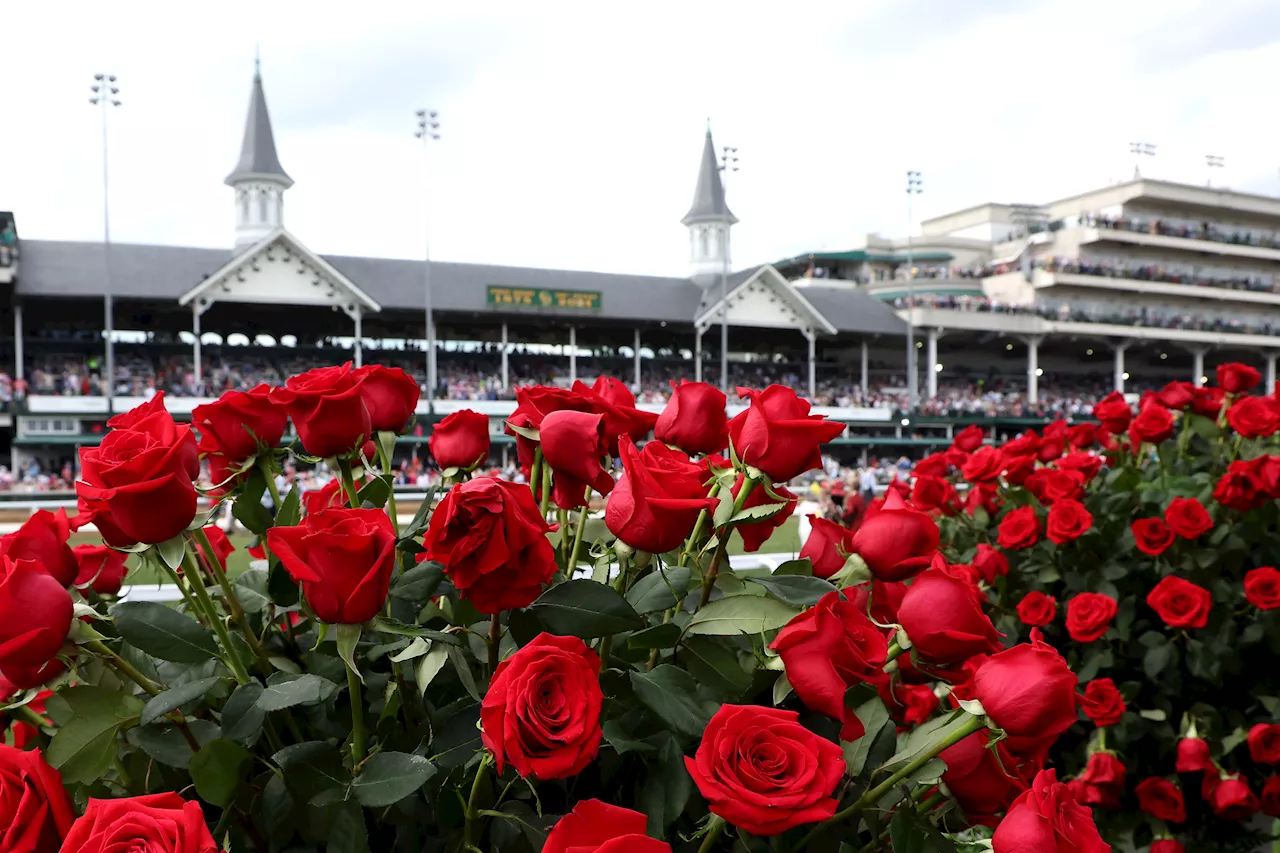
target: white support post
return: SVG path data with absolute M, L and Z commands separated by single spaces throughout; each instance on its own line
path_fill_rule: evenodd
M 23 379 L 25 375 L 23 320 L 23 305 L 19 302 L 13 306 L 15 350 L 15 374 L 14 379 L 15 383 Z M 21 474 L 15 469 L 15 475 Z
M 1204 385 L 1205 370 L 1204 365 L 1204 357 L 1206 353 L 1206 349 L 1202 347 L 1196 347 L 1191 350 L 1193 357 L 1193 383 L 1196 387 L 1200 387 Z
M 1026 339 L 1028 349 L 1027 372 L 1027 386 L 1028 390 L 1027 397 L 1029 403 L 1038 404 L 1038 380 L 1039 376 L 1038 359 L 1038 346 L 1041 339 L 1037 336 L 1033 336 Z
M 816 356 L 815 352 L 816 344 L 816 331 L 812 329 L 808 329 L 804 332 L 808 342 L 808 395 L 811 400 L 816 397 Z
M 1270 394 L 1274 393 L 1276 380 L 1277 353 L 1272 352 L 1265 355 L 1265 380 L 1266 384 L 1263 390 L 1265 394 Z
M 1113 367 L 1114 390 L 1123 393 L 1125 384 L 1125 353 L 1129 345 L 1128 343 L 1115 344 L 1114 357 L 1114 369 Z
M 354 343 L 354 364 L 357 368 L 362 366 L 362 310 L 357 306 L 354 315 L 355 334 Z
M 508 324 L 503 321 L 501 329 L 502 336 L 501 343 L 501 377 L 502 387 L 504 391 L 510 390 L 509 375 L 509 351 Z
M 867 341 L 864 339 L 861 343 L 861 388 L 864 395 L 869 394 L 869 349 Z
M 640 349 L 641 347 L 641 333 L 638 326 L 634 332 L 634 343 L 633 347 L 634 353 L 634 378 L 635 392 L 639 393 L 641 388 L 642 376 L 641 374 L 642 370 Z
M 939 335 L 939 330 L 931 327 L 927 332 L 927 391 L 929 399 L 935 399 L 938 394 L 938 362 L 937 347 Z
M 192 327 L 194 339 L 193 347 L 194 375 L 197 396 L 202 396 L 201 388 L 203 375 L 202 366 L 201 337 L 201 331 L 199 299 L 192 303 Z
M 570 382 L 575 382 L 577 379 L 577 361 L 576 327 L 572 325 L 569 328 L 569 342 Z
M 702 344 L 703 330 L 695 328 L 695 381 L 699 382 L 703 382 L 702 359 Z

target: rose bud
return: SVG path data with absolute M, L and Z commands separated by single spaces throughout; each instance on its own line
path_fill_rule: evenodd
M 966 737 L 958 743 L 942 751 L 938 756 L 946 763 L 947 769 L 942 778 L 971 823 L 995 825 L 997 819 L 993 816 L 1005 811 L 1027 787 L 1026 781 L 1012 774 L 1019 772 L 1021 762 L 1010 753 L 1005 743 L 998 744 L 993 748 L 987 747 L 991 736 L 985 731 L 979 731 Z
M 1085 770 L 1073 783 L 1080 802 L 1109 809 L 1115 809 L 1119 807 L 1124 788 L 1125 765 L 1111 752 L 1096 752 L 1089 755 Z
M 812 565 L 813 575 L 820 578 L 829 578 L 841 569 L 845 563 L 847 554 L 852 551 L 853 532 L 847 528 L 810 513 L 810 531 L 799 553 L 799 559 L 809 559 Z
M 118 799 L 89 799 L 86 811 L 71 827 L 60 849 L 80 853 L 121 853 L 125 851 L 145 850 L 149 853 L 216 853 L 220 848 L 211 835 L 199 803 L 185 800 L 176 793 L 166 792 Z
M 1241 820 L 1251 817 L 1260 810 L 1261 804 L 1243 777 L 1238 774 L 1219 774 L 1215 769 L 1205 772 L 1202 782 L 1202 798 L 1208 802 L 1217 816 L 1225 820 Z
M 671 853 L 671 847 L 667 842 L 647 837 L 647 816 L 643 813 L 607 804 L 597 799 L 580 800 L 570 813 L 561 818 L 550 831 L 542 848 L 542 853 Z
M 26 681 L 19 673 L 42 668 L 56 656 L 70 632 L 73 613 L 73 603 L 66 589 L 35 562 L 27 560 L 14 560 L 7 556 L 0 556 L 0 667 L 15 684 Z
M 373 435 L 370 414 L 361 389 L 361 382 L 353 372 L 349 362 L 341 366 L 317 368 L 289 378 L 284 386 L 271 390 L 270 399 L 282 407 L 292 420 L 306 451 L 314 456 L 327 457 L 347 456 L 356 450 Z
M 762 391 L 738 388 L 739 397 L 749 399 L 750 407 L 729 421 L 728 428 L 733 446 L 742 462 L 763 471 L 774 483 L 786 483 L 805 471 L 820 469 L 822 465 L 820 446 L 838 437 L 845 429 L 845 425 L 810 414 L 810 404 L 798 397 L 792 389 L 774 384 Z
M 1000 635 L 984 612 L 972 585 L 961 577 L 952 574 L 944 559 L 938 554 L 932 568 L 916 577 L 908 588 L 898 609 L 898 621 L 906 632 L 914 648 L 925 662 L 940 666 L 956 664 L 976 655 L 1001 650 Z
M 587 488 L 591 488 L 603 495 L 610 494 L 615 484 L 611 474 L 601 464 L 608 451 L 605 439 L 605 415 L 564 410 L 550 413 L 542 421 L 539 440 L 545 463 L 554 473 L 553 498 L 557 506 L 565 510 L 588 505 Z
M 935 521 L 926 514 L 913 510 L 896 492 L 889 492 L 880 511 L 868 517 L 855 533 L 850 548 L 861 557 L 875 577 L 884 581 L 900 581 L 918 574 L 930 565 L 939 545 L 939 530 Z
M 1031 642 L 1018 645 L 985 659 L 973 678 L 972 685 L 973 694 L 981 703 L 988 717 L 1012 736 L 1045 737 L 1060 734 L 1077 720 L 1075 694 L 1077 678 L 1057 651 L 1045 642 L 1039 629 L 1031 629 Z
M 718 499 L 706 497 L 703 482 L 704 472 L 702 466 L 691 462 L 685 454 L 657 441 L 647 443 L 643 450 L 637 450 L 630 437 L 624 435 L 618 440 L 624 470 L 605 508 L 605 525 L 618 539 L 637 550 L 653 553 L 665 553 L 676 549 L 692 531 L 701 512 L 713 512 Z
M 654 435 L 658 440 L 678 447 L 690 455 L 718 453 L 728 447 L 728 421 L 726 411 L 727 398 L 723 392 L 707 383 L 683 381 L 671 381 L 672 393 L 654 427 Z
M 1206 771 L 1210 770 L 1213 765 L 1211 752 L 1209 744 L 1202 739 L 1195 737 L 1184 737 L 1178 742 L 1177 750 L 1176 773 L 1188 773 Z
M 1151 777 L 1138 784 L 1135 789 L 1140 809 L 1150 815 L 1160 820 L 1176 823 L 1180 823 L 1186 820 L 1185 800 L 1181 789 L 1176 785 L 1163 778 Z
M 285 411 L 269 399 L 270 388 L 264 383 L 247 392 L 239 391 L 227 391 L 215 402 L 196 406 L 192 411 L 192 424 L 200 433 L 202 444 L 213 446 L 232 463 L 240 464 L 253 457 L 263 448 L 273 449 L 279 446 L 287 425 L 288 417 Z
M 1255 387 L 1261 381 L 1261 374 L 1257 369 L 1241 363 L 1231 362 L 1218 365 L 1217 370 L 1217 384 L 1225 393 L 1236 394 L 1245 392 Z
M 401 432 L 412 417 L 422 393 L 417 382 L 402 369 L 378 364 L 370 364 L 352 370 L 352 377 L 360 385 L 360 394 L 369 413 L 370 425 L 374 432 L 384 431 Z
M 985 430 L 977 424 L 972 424 L 955 434 L 953 441 L 953 446 L 967 453 L 971 453 L 982 445 L 986 437 Z
M 1095 404 L 1093 408 L 1093 414 L 1107 431 L 1116 435 L 1121 435 L 1127 430 L 1132 418 L 1132 410 L 1121 392 L 1113 391 L 1102 400 Z
M 988 585 L 993 585 L 997 577 L 1006 576 L 1009 571 L 1009 565 L 1007 557 L 999 550 L 986 543 L 979 543 L 971 563 L 974 568 Z
M 126 571 L 125 565 L 127 554 L 104 545 L 80 544 L 73 549 L 78 563 L 78 572 L 74 585 L 81 590 L 90 587 L 100 595 L 115 595 L 119 593 Z
M 1102 840 L 1089 810 L 1078 803 L 1065 784 L 1058 783 L 1055 770 L 1042 770 L 1037 774 L 1031 788 L 1020 795 L 1011 806 L 992 837 L 992 848 L 995 853 L 1103 853 L 1110 853 L 1111 847 Z
M 442 470 L 455 468 L 461 471 L 472 471 L 489 456 L 491 442 L 488 416 L 469 409 L 463 409 L 450 414 L 434 426 L 428 441 L 430 453 Z
M 1172 415 L 1168 409 L 1156 402 L 1152 401 L 1141 406 L 1139 413 L 1130 424 L 1129 431 L 1130 439 L 1135 448 L 1144 443 L 1160 444 L 1173 436 L 1175 425 Z

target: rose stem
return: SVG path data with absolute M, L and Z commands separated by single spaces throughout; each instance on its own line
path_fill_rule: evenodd
M 706 835 L 698 849 L 698 853 L 710 853 L 723 831 L 726 823 L 722 817 L 713 814 L 709 823 Z
M 383 474 L 391 477 L 387 507 L 387 512 L 392 522 L 397 538 L 399 538 L 400 530 L 394 492 L 394 478 L 391 473 L 391 461 L 386 453 L 381 440 L 376 441 L 377 451 Z
M 155 562 L 167 573 L 179 590 L 189 612 L 200 624 L 208 624 L 208 617 L 192 597 L 183 579 L 174 570 L 169 568 L 162 559 L 156 558 Z M 150 556 L 144 552 L 144 557 Z
M 539 445 L 535 450 L 534 458 L 531 467 L 529 485 L 535 502 L 539 501 L 540 493 L 539 489 L 541 478 L 542 470 L 544 466 L 542 452 Z
M 113 650 L 99 640 L 93 640 L 83 645 L 87 648 L 103 657 L 119 672 L 131 680 L 144 690 L 148 695 L 153 697 L 159 695 L 161 691 L 154 683 Z M 200 745 L 183 720 L 174 720 L 175 724 L 194 753 L 200 751 Z
M 488 655 L 489 671 L 491 676 L 495 673 L 499 663 L 501 635 L 500 614 L 495 614 L 492 615 L 488 637 Z
M 540 511 L 544 519 L 546 518 L 550 502 L 551 494 L 551 471 L 544 458 L 543 463 L 543 473 L 541 487 Z
M 566 562 L 566 572 L 568 580 L 572 578 L 577 566 L 577 555 L 581 546 L 589 509 L 589 503 L 592 491 L 591 487 L 587 487 L 584 499 L 586 503 L 581 509 L 571 549 Z
M 339 468 L 340 475 L 348 501 L 350 508 L 357 509 L 361 506 L 354 482 L 350 461 L 342 457 L 338 457 L 336 461 Z
M 352 709 L 352 760 L 353 772 L 365 760 L 366 748 L 366 740 L 363 703 L 359 677 L 351 667 L 347 665 L 347 680 Z
M 718 531 L 718 539 L 716 551 L 711 564 L 704 577 L 697 610 L 706 605 L 709 600 L 721 564 L 725 557 L 728 541 L 733 531 L 726 525 L 723 531 Z M 747 476 L 733 504 L 731 518 L 741 511 L 746 501 L 756 485 L 756 481 Z
M 230 637 L 211 600 L 202 582 L 193 581 L 191 585 L 193 593 L 205 611 L 226 652 L 226 661 L 238 683 L 245 684 L 251 680 L 239 656 L 238 651 L 232 644 Z M 183 556 L 183 567 L 195 578 L 199 578 L 199 569 L 190 549 L 184 547 Z
M 486 751 L 477 770 L 465 812 L 464 835 L 464 848 L 470 850 L 478 850 L 476 832 L 479 817 L 479 797 L 490 759 L 489 755 Z
M 890 837 L 890 831 L 887 827 L 877 838 L 867 843 L 864 847 L 860 849 L 859 853 L 875 853 Z M 938 793 L 935 793 L 917 805 L 915 809 L 918 814 L 924 814 L 930 809 L 946 800 L 946 797 Z
M 210 572 L 219 584 L 223 593 L 223 599 L 251 649 L 257 658 L 264 676 L 270 675 L 274 669 L 251 627 L 241 604 L 218 559 L 206 532 L 202 528 L 198 528 L 193 535 L 201 547 L 197 549 L 190 533 L 188 536 L 188 543 L 196 557 Z

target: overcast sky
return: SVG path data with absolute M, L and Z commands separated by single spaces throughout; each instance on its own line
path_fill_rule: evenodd
M 232 191 L 221 183 L 238 158 L 257 42 L 279 155 L 296 184 L 287 194 L 285 226 L 319 253 L 417 258 L 424 252 L 428 196 L 433 259 L 684 275 L 688 241 L 679 220 L 690 204 L 707 117 L 718 143 L 738 146 L 742 168 L 728 182 L 729 204 L 741 220 L 732 237 L 737 264 L 770 261 L 811 250 L 846 248 L 873 230 L 894 237 L 906 231 L 905 169 L 925 174 L 917 219 L 987 201 L 1042 202 L 1131 176 L 1130 141 L 1156 142 L 1159 154 L 1143 171 L 1155 177 L 1202 183 L 1208 152 L 1227 157 L 1220 179 L 1235 188 L 1280 195 L 1280 115 L 1272 89 L 1280 69 L 1280 4 L 1273 0 L 830 0 L 826 2 L 471 3 L 223 2 L 212 4 L 165 3 L 6 3 L 0 56 L 0 209 L 14 210 L 22 237 L 97 240 L 102 235 L 100 119 L 86 99 L 94 71 L 117 73 L 124 105 L 110 115 L 112 230 L 118 241 L 229 247 L 233 239 Z M 441 111 L 443 139 L 430 147 L 429 179 L 412 128 L 419 105 Z

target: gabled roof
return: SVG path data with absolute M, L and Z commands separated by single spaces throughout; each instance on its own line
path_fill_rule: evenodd
M 732 323 L 734 299 L 757 282 L 763 282 L 776 294 L 783 299 L 798 316 L 808 321 L 807 325 L 816 331 L 834 334 L 839 330 L 803 294 L 772 266 L 767 264 L 752 270 L 746 270 L 732 276 L 737 280 L 728 287 L 726 298 L 729 304 L 730 323 Z M 710 292 L 717 293 L 716 298 L 709 302 L 705 299 L 694 322 L 701 327 L 714 321 L 724 301 L 718 298 L 718 290 L 711 287 Z
M 693 202 L 689 211 L 682 220 L 682 224 L 688 225 L 701 221 L 728 221 L 732 224 L 738 221 L 727 206 L 718 159 L 709 126 L 705 136 L 704 144 Z
M 241 181 L 263 179 L 282 184 L 286 187 L 292 186 L 293 181 L 283 169 L 278 157 L 260 72 L 255 63 L 255 70 L 240 159 L 232 173 L 227 176 L 225 183 L 232 186 Z

